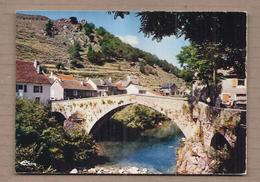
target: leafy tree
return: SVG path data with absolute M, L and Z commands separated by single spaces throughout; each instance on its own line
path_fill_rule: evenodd
M 72 59 L 81 60 L 81 54 L 80 56 L 81 47 L 79 42 L 75 41 L 74 41 L 73 45 L 70 46 L 68 50 L 69 53 Z
M 95 26 L 93 23 L 85 23 L 83 26 L 84 33 L 89 36 L 90 34 L 94 32 Z
M 47 20 L 49 21 L 45 24 L 45 31 L 48 36 L 53 36 L 53 22 L 51 20 Z
M 140 72 L 144 74 L 147 74 L 145 70 L 145 63 L 144 62 L 140 62 L 139 67 Z
M 89 61 L 95 64 L 101 65 L 102 64 L 103 64 L 102 56 L 100 52 L 95 52 L 92 48 L 91 46 L 88 51 L 88 52 L 87 56 Z
M 101 36 L 103 36 L 107 33 L 109 33 L 102 27 L 100 27 L 96 29 L 97 34 Z
M 233 68 L 238 77 L 243 78 L 245 77 L 245 68 L 246 34 L 246 13 L 232 12 L 227 13 L 221 12 L 214 13 L 204 12 L 191 12 L 187 13 L 179 12 L 138 12 L 136 13 L 140 20 L 140 31 L 144 33 L 148 37 L 152 36 L 154 40 L 160 41 L 163 37 L 168 36 L 174 35 L 178 37 L 184 36 L 183 37 L 199 45 L 206 51 L 206 47 L 202 45 L 206 42 L 214 45 L 218 45 L 222 53 L 226 55 L 226 60 L 232 60 L 226 63 L 230 65 L 228 66 Z M 125 15 L 129 14 L 129 12 L 122 12 L 113 12 L 115 18 L 118 17 L 124 18 Z
M 94 142 L 90 136 L 81 131 L 72 135 L 66 134 L 63 128 L 63 123 L 60 123 L 49 115 L 49 109 L 41 104 L 34 101 L 22 99 L 17 99 L 16 106 L 16 172 L 54 172 L 54 170 L 61 171 L 67 170 L 73 167 L 89 161 L 91 157 L 95 157 L 95 153 Z M 26 161 L 31 165 L 23 165 L 21 164 Z
M 225 67 L 225 65 L 229 61 L 225 60 L 225 55 L 221 54 L 221 51 L 219 51 L 220 47 L 217 45 L 210 43 L 204 43 L 202 47 L 194 43 L 191 44 L 191 45 L 183 47 L 181 51 L 177 56 L 177 58 L 179 62 L 184 69 L 182 73 L 186 78 L 190 79 L 191 74 L 193 79 L 195 78 L 200 80 L 205 84 L 207 85 L 208 94 L 211 98 L 214 105 L 215 98 L 216 94 L 216 88 L 217 82 L 221 79 L 221 75 L 217 73 L 217 69 Z M 213 93 L 210 93 L 210 87 L 213 87 Z
M 78 21 L 76 17 L 71 17 L 69 18 L 71 23 L 74 24 L 78 24 Z

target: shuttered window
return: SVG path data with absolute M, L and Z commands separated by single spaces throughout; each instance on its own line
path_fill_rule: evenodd
M 237 85 L 237 79 L 233 79 L 232 82 L 232 87 L 236 87 Z

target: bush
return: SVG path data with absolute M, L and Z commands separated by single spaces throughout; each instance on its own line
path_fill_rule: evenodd
M 94 32 L 95 26 L 93 23 L 85 23 L 83 26 L 83 30 L 85 34 L 89 36 L 90 34 Z
M 74 59 L 81 60 L 81 56 L 79 52 L 80 52 L 81 48 L 80 43 L 76 41 L 73 43 L 74 44 L 70 46 L 68 50 L 69 53 L 72 59 Z
M 69 18 L 72 24 L 78 24 L 78 21 L 76 17 L 71 17 Z
M 124 124 L 126 126 L 130 128 L 133 128 L 143 130 L 151 128 L 154 128 L 159 122 L 163 122 L 168 121 L 167 118 L 158 112 L 145 106 L 139 105 L 131 105 L 116 113 L 111 117 L 112 120 L 116 122 L 120 122 Z
M 102 55 L 100 52 L 96 52 L 90 47 L 88 51 L 88 52 L 87 56 L 89 61 L 94 64 L 102 65 L 103 64 Z
M 140 72 L 144 74 L 147 74 L 145 70 L 145 63 L 144 62 L 140 62 L 139 67 Z
M 56 67 L 59 71 L 60 70 L 64 69 L 64 64 L 60 62 L 59 61 L 56 65 Z
M 49 21 L 45 24 L 45 31 L 48 36 L 53 36 L 53 22 L 51 20 L 47 20 Z
M 75 60 L 75 59 L 70 62 L 70 67 L 73 68 L 84 68 L 84 65 L 77 60 Z
M 16 106 L 16 172 L 53 172 L 56 170 L 60 172 L 67 170 L 71 168 L 88 162 L 91 158 L 96 156 L 94 142 L 90 136 L 81 131 L 70 136 L 66 134 L 63 128 L 63 123 L 60 123 L 49 115 L 48 108 L 39 103 L 29 100 L 17 99 Z

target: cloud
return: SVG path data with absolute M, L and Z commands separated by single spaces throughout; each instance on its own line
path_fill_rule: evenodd
M 123 36 L 116 36 L 119 37 L 120 40 L 133 46 L 137 46 L 139 43 L 138 37 L 136 36 L 130 35 L 127 35 Z

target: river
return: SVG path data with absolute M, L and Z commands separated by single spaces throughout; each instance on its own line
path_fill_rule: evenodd
M 185 136 L 174 126 L 159 128 L 144 132 L 141 137 L 133 141 L 126 141 L 128 140 L 120 141 L 103 141 L 98 143 L 101 148 L 103 154 L 102 155 L 107 157 L 110 160 L 103 166 L 117 166 L 123 168 L 127 166 L 134 166 L 140 168 L 146 168 L 152 171 L 167 174 L 175 173 L 176 157 L 176 150 L 179 146 L 181 139 Z

